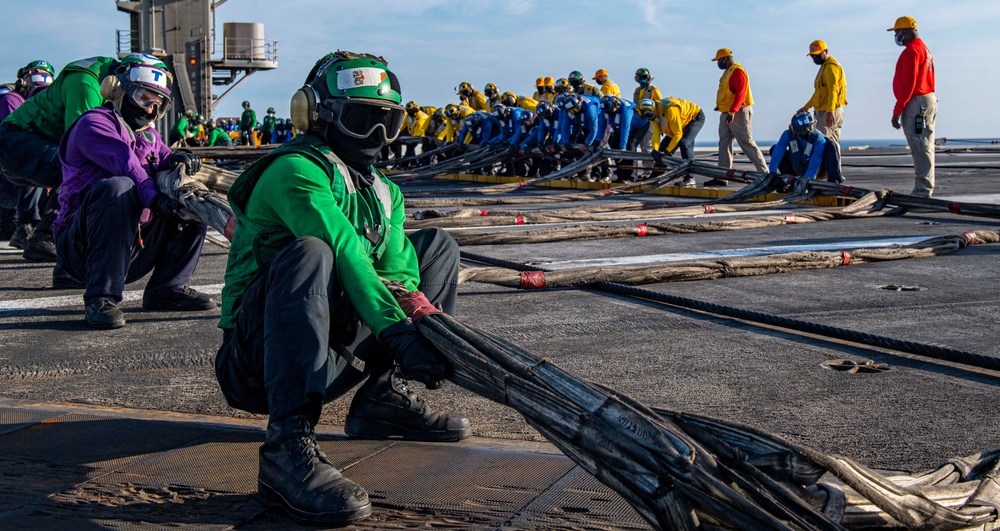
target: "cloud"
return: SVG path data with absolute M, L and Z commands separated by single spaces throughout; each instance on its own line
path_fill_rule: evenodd
M 653 28 L 659 30 L 663 30 L 664 27 L 657 13 L 657 0 L 630 0 L 631 3 L 638 7 L 644 21 Z

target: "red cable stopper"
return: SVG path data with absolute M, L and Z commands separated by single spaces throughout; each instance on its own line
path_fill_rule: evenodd
M 520 273 L 521 279 L 520 289 L 539 289 L 544 288 L 546 283 L 543 271 L 524 271 Z
M 223 234 L 229 241 L 233 241 L 234 234 L 237 223 L 237 220 L 235 216 L 231 216 L 227 221 L 226 225 L 225 225 Z
M 726 171 L 726 177 L 728 178 L 732 178 L 738 172 L 734 169 L 730 169 Z
M 793 224 L 796 223 L 796 219 L 794 214 L 785 214 L 785 223 L 789 224 Z
M 527 186 L 526 182 L 523 181 L 519 181 L 519 187 L 522 187 Z
M 643 237 L 648 235 L 648 224 L 644 222 L 644 223 L 641 224 L 636 226 L 637 232 L 637 236 L 639 237 Z
M 481 217 L 482 216 L 488 216 L 488 210 L 487 210 L 484 209 L 479 211 Z
M 713 205 L 704 205 L 704 210 L 705 214 L 710 214 L 715 212 L 716 207 Z
M 521 215 L 515 217 L 515 224 L 520 225 L 525 223 L 523 216 L 519 216 Z
M 841 189 L 840 195 L 845 196 L 849 196 L 855 187 L 851 186 L 846 186 Z
M 666 207 L 668 208 L 672 208 L 676 207 L 676 203 L 671 201 L 671 202 L 666 203 Z
M 949 202 L 948 207 L 949 211 L 954 214 L 961 214 L 962 212 L 961 207 L 961 203 L 957 202 Z
M 851 255 L 850 253 L 846 251 L 842 251 L 842 266 L 846 266 L 850 264 L 851 260 Z
M 605 189 L 603 194 L 604 196 L 608 196 L 613 195 L 613 190 L 609 188 L 607 189 Z
M 437 313 L 441 313 L 426 297 L 423 293 L 419 291 L 406 293 L 396 300 L 406 315 L 409 316 L 414 323 L 418 323 L 421 319 L 429 315 Z
M 973 231 L 968 231 L 964 233 L 963 232 L 962 236 L 967 246 L 972 245 L 976 243 L 978 239 L 977 234 Z

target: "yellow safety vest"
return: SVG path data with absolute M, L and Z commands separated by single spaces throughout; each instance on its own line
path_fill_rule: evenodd
M 743 106 L 748 106 L 754 103 L 749 81 L 749 76 L 744 68 L 738 63 L 734 62 L 724 73 L 720 79 L 717 95 L 717 102 L 716 107 L 719 112 L 728 112 L 736 99 L 736 95 L 729 90 L 729 82 L 732 75 L 736 70 L 743 71 L 747 78 L 746 96 L 743 101 Z

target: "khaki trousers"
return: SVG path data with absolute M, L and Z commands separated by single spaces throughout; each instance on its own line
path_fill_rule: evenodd
M 935 138 L 935 124 L 937 109 L 937 103 L 936 96 L 932 93 L 924 95 L 915 96 L 905 105 L 901 120 L 901 124 L 914 161 L 915 183 L 912 194 L 917 196 L 931 197 L 935 184 L 935 174 L 934 170 L 935 160 L 934 144 Z M 915 129 L 917 116 L 922 112 L 924 116 L 924 123 L 922 132 L 918 134 Z
M 744 106 L 739 112 L 735 113 L 732 123 L 727 124 L 725 120 L 727 116 L 726 112 L 721 113 L 719 125 L 719 149 L 718 166 L 727 169 L 732 168 L 733 158 L 733 143 L 734 139 L 759 172 L 767 172 L 768 168 L 765 162 L 763 154 L 752 138 L 752 106 Z
M 834 122 L 833 126 L 828 127 L 826 122 L 829 111 L 816 111 L 815 116 L 817 129 L 826 136 L 828 140 L 832 141 L 836 149 L 838 164 L 839 165 L 841 157 L 840 135 L 844 120 L 844 108 L 840 107 L 832 111 L 834 118 Z

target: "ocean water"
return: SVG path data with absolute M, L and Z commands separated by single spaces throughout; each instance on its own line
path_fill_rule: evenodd
M 895 138 L 891 139 L 841 139 L 841 148 L 846 149 L 851 147 L 866 146 L 873 148 L 906 148 L 906 141 L 902 138 Z M 937 138 L 938 145 L 967 147 L 984 146 L 1000 146 L 1000 138 L 967 138 L 963 139 L 957 138 L 947 138 L 942 145 L 942 138 Z M 765 151 L 772 146 L 777 143 L 777 139 L 766 139 L 764 140 L 757 140 L 757 144 Z M 695 146 L 701 148 L 718 148 L 717 142 L 709 141 L 696 141 Z

